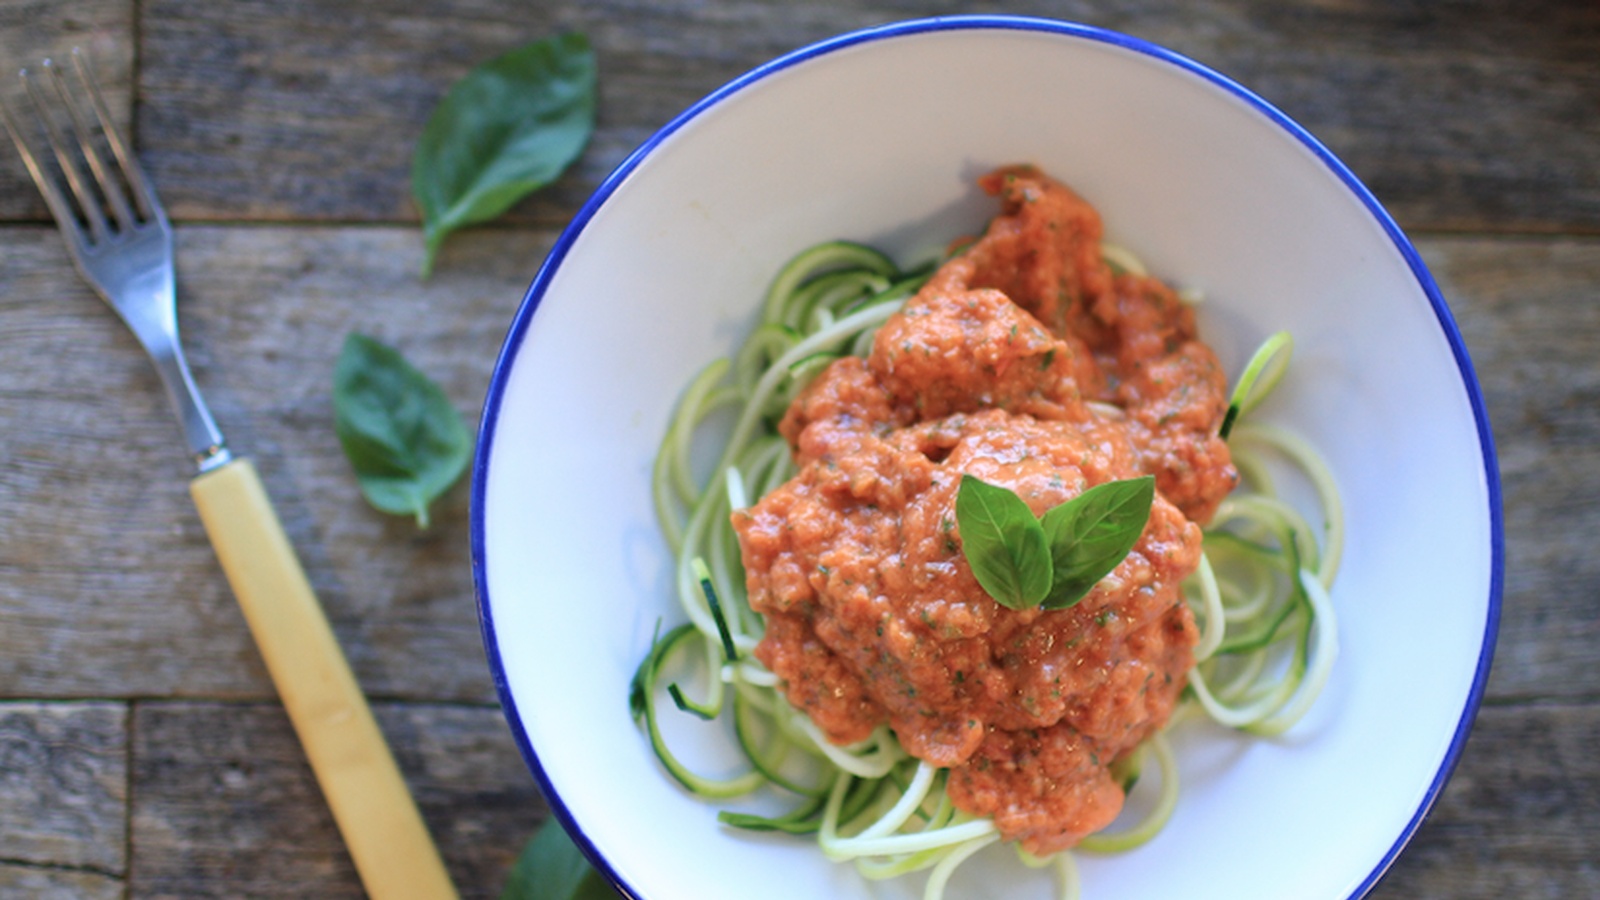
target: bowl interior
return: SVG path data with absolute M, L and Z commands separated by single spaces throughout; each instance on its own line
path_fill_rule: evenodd
M 823 859 L 811 841 L 729 831 L 662 771 L 627 710 L 628 683 L 659 622 L 681 622 L 669 589 L 670 558 L 649 502 L 651 461 L 681 387 L 704 363 L 731 350 L 750 326 L 766 282 L 791 253 L 825 238 L 860 239 L 911 263 L 980 228 L 995 207 L 972 185 L 976 176 L 1000 164 L 1031 161 L 1075 188 L 1101 210 L 1109 238 L 1132 249 L 1173 285 L 1204 291 L 1200 328 L 1233 374 L 1262 337 L 1285 327 L 1297 338 L 1291 375 L 1256 416 L 1298 429 L 1329 457 L 1347 504 L 1349 543 L 1336 589 L 1341 655 L 1330 684 L 1308 719 L 1281 740 L 1252 740 L 1213 726 L 1186 727 L 1175 736 L 1184 788 L 1176 815 L 1156 841 L 1128 855 L 1080 860 L 1086 898 L 1169 897 L 1225 877 L 1231 896 L 1354 896 L 1372 884 L 1443 784 L 1476 705 L 1491 648 L 1498 601 L 1499 527 L 1495 468 L 1476 385 L 1449 314 L 1413 251 L 1356 181 L 1307 135 L 1250 95 L 1204 69 L 1128 38 L 1066 25 L 1016 20 L 931 21 L 860 34 L 798 53 L 734 83 L 674 122 L 613 175 L 549 257 L 511 331 L 490 393 L 475 479 L 474 546 L 486 640 L 511 723 L 554 805 L 629 890 L 648 898 L 919 897 L 920 883 L 872 884 Z M 1048 882 L 1013 865 L 1002 849 L 974 862 L 954 897 L 1049 897 Z M 732 762 L 717 752 L 720 735 L 687 730 L 709 772 Z

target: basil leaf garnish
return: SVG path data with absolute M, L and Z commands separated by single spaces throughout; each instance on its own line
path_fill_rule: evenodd
M 1027 609 L 1039 604 L 1051 587 L 1051 561 L 1043 528 L 1025 502 L 1010 490 L 987 483 L 973 476 L 962 474 L 955 505 L 963 555 L 980 585 L 1000 604 L 1012 609 Z
M 554 817 L 545 822 L 519 855 L 511 870 L 499 900 L 614 900 L 620 896 L 593 868 Z
M 1052 585 L 1042 604 L 1045 609 L 1062 609 L 1076 604 L 1126 557 L 1137 542 L 1148 520 L 1154 495 L 1154 477 L 1146 476 L 1140 478 L 1109 482 L 1090 488 L 1074 498 L 1049 510 L 1041 519 L 1049 541 L 1053 575 Z
M 414 515 L 420 528 L 429 527 L 429 505 L 460 477 L 470 458 L 472 438 L 461 417 L 440 387 L 411 365 L 397 351 L 368 336 L 353 333 L 348 336 L 335 368 L 333 396 L 336 432 L 366 499 L 380 511 L 401 515 Z
M 534 42 L 504 54 L 476 68 L 454 85 L 434 110 L 416 144 L 412 162 L 412 193 L 422 215 L 426 250 L 422 274 L 426 278 L 444 238 L 456 229 L 497 217 L 523 197 L 555 180 L 580 155 L 594 128 L 597 64 L 584 34 L 572 33 Z
M 984 590 L 1001 605 L 1019 610 L 1041 605 L 1046 609 L 1062 609 L 1076 604 L 1130 553 L 1147 524 L 1154 496 L 1153 476 L 1103 483 L 1035 518 L 1026 503 L 1012 491 L 963 474 L 955 503 L 963 556 Z

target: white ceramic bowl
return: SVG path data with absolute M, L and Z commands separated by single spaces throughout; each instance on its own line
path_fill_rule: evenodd
M 1342 656 L 1314 712 L 1282 740 L 1255 740 L 1213 727 L 1186 730 L 1177 746 L 1184 790 L 1176 815 L 1158 839 L 1129 855 L 1081 861 L 1087 900 L 1188 896 L 1340 898 L 1364 895 L 1392 862 L 1441 790 L 1463 745 L 1487 676 L 1498 616 L 1502 547 L 1497 470 L 1481 396 L 1452 316 L 1415 251 L 1366 188 L 1310 135 L 1251 92 L 1196 63 L 1124 35 L 1056 22 L 1008 18 L 952 18 L 905 23 L 843 36 L 793 53 L 737 79 L 673 120 L 620 166 L 576 217 L 540 269 L 510 329 L 487 397 L 473 483 L 472 546 L 486 649 L 509 723 L 555 812 L 625 893 L 649 899 L 915 897 L 919 884 L 870 885 L 804 840 L 731 831 L 716 824 L 716 809 L 685 794 L 658 765 L 626 705 L 629 680 L 660 618 L 676 623 L 667 549 L 653 522 L 650 464 L 679 391 L 694 371 L 741 340 L 773 272 L 794 251 L 830 237 L 863 240 L 910 262 L 979 227 L 995 208 L 972 181 L 997 164 L 1031 161 L 1074 187 L 1101 210 L 1109 238 L 1134 249 L 1169 282 L 1205 291 L 1201 330 L 1233 373 L 1263 336 L 1287 327 L 1298 341 L 1292 376 L 1256 415 L 1298 428 L 1328 455 L 1348 505 L 1349 546 L 1335 591 Z M 978 859 L 951 897 L 1045 898 L 1050 887 L 1001 853 Z

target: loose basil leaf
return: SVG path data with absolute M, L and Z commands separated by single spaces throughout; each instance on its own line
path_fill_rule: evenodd
M 420 528 L 429 526 L 429 505 L 458 479 L 468 464 L 473 440 L 462 419 L 440 387 L 408 363 L 397 351 L 366 335 L 350 333 L 336 365 L 333 395 L 336 432 L 365 498 L 380 511 L 400 515 L 414 515 Z
M 620 896 L 592 867 L 555 818 L 551 817 L 545 822 L 519 855 L 510 872 L 499 900 L 613 900 Z
M 455 229 L 497 217 L 523 197 L 555 180 L 581 153 L 594 129 L 597 66 L 589 41 L 579 32 L 537 41 L 506 53 L 474 69 L 453 86 L 432 113 L 415 147 L 411 172 L 413 196 L 422 214 L 426 251 L 422 275 L 427 277 L 444 238 Z
M 1109 482 L 1090 488 L 1074 498 L 1049 510 L 1042 518 L 1043 528 L 1048 538 L 1053 572 L 1052 584 L 1042 604 L 1045 609 L 1059 609 L 1074 606 L 1104 577 L 1112 571 L 1131 551 L 1147 524 L 1154 495 L 1154 479 L 1149 475 L 1140 478 Z
M 1051 587 L 1051 562 L 1044 530 L 1025 502 L 1010 490 L 987 483 L 964 473 L 959 486 L 955 506 L 963 554 L 980 585 L 1000 604 L 1012 609 L 1027 609 L 1039 604 Z

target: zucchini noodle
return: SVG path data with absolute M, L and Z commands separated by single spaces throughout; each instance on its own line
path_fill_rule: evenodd
M 749 606 L 737 539 L 728 518 L 788 480 L 797 470 L 775 425 L 809 380 L 836 358 L 868 353 L 875 332 L 932 273 L 931 265 L 908 273 L 875 249 L 841 240 L 812 246 L 783 266 L 763 301 L 761 319 L 747 341 L 729 357 L 711 362 L 689 382 L 661 443 L 653 471 L 652 497 L 663 534 L 676 559 L 676 595 L 687 622 L 657 635 L 633 680 L 630 702 L 666 772 L 697 796 L 718 802 L 763 791 L 793 800 L 789 812 L 772 817 L 723 809 L 718 820 L 731 827 L 813 836 L 828 859 L 853 862 L 863 877 L 877 880 L 926 871 L 924 900 L 941 900 L 952 872 L 967 858 L 1000 840 L 995 824 L 955 810 L 945 790 L 946 772 L 909 756 L 885 726 L 857 745 L 837 748 L 805 714 L 790 707 L 778 679 L 751 655 L 764 626 Z M 1151 840 L 1172 816 L 1179 797 L 1177 764 L 1166 732 L 1195 714 L 1260 737 L 1282 734 L 1302 718 L 1324 686 L 1338 650 L 1334 611 L 1329 595 L 1344 546 L 1343 510 L 1331 471 L 1310 443 L 1284 428 L 1242 420 L 1277 385 L 1288 365 L 1293 341 L 1283 332 L 1264 341 L 1235 386 L 1223 428 L 1243 484 L 1224 501 L 1206 530 L 1200 566 L 1183 587 L 1200 630 L 1185 697 L 1166 727 L 1112 768 L 1129 791 L 1148 757 L 1154 757 L 1156 790 L 1143 819 L 1085 838 L 1076 849 L 1088 853 L 1124 853 Z M 729 719 L 746 767 L 714 777 L 697 773 L 672 752 L 659 727 L 662 697 L 699 719 Z M 1314 523 L 1278 497 L 1274 473 L 1286 467 L 1300 472 L 1316 494 L 1322 519 Z M 1017 848 L 1024 865 L 1051 870 L 1057 896 L 1069 900 L 1080 891 L 1072 852 L 1038 859 Z M 1117 271 L 1144 272 L 1144 265 L 1128 249 L 1105 244 L 1104 257 Z M 696 473 L 695 441 L 708 435 L 718 442 L 719 458 L 710 470 Z M 696 681 L 688 691 L 673 677 Z

